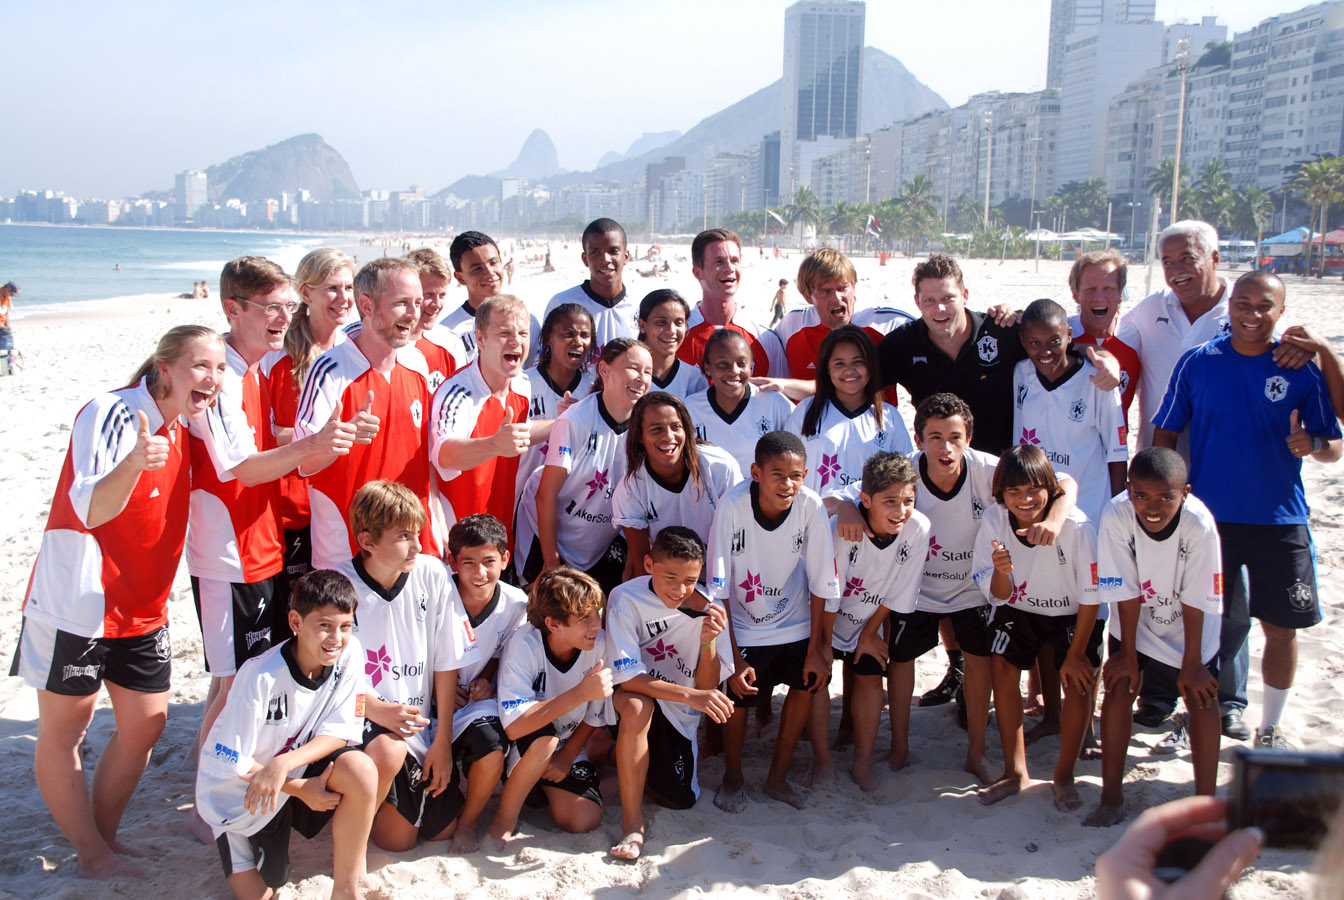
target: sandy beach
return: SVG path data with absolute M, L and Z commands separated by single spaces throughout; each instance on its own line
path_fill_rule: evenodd
M 807 792 L 808 809 L 798 812 L 755 791 L 745 811 L 734 817 L 714 808 L 710 798 L 722 775 L 722 756 L 701 760 L 702 800 L 688 811 L 652 810 L 644 858 L 633 864 L 613 862 L 605 852 L 619 837 L 620 811 L 614 770 L 604 770 L 604 826 L 585 836 L 554 832 L 545 813 L 528 813 L 507 852 L 451 856 L 442 841 L 402 854 L 369 851 L 371 897 L 604 898 L 760 895 L 796 898 L 1073 898 L 1093 896 L 1094 860 L 1120 836 L 1123 826 L 1092 830 L 1080 824 L 1100 793 L 1100 762 L 1081 762 L 1077 767 L 1085 808 L 1069 815 L 1054 810 L 1048 780 L 990 809 L 978 804 L 973 777 L 960 770 L 965 738 L 949 705 L 912 711 L 910 767 L 896 774 L 880 767 L 878 793 L 866 796 L 845 775 L 849 753 L 838 753 L 839 785 Z M 0 896 L 60 898 L 127 896 L 229 898 L 216 850 L 194 842 L 182 828 L 195 780 L 191 752 L 208 684 L 185 566 L 181 567 L 170 607 L 174 673 L 167 727 L 121 827 L 125 840 L 161 851 L 138 883 L 95 884 L 75 878 L 74 855 L 44 807 L 33 777 L 37 695 L 14 677 L 0 677 L 0 781 L 7 793 L 8 837 L 0 851 Z M 227 328 L 217 301 L 147 295 L 15 318 L 15 340 L 25 357 L 26 371 L 0 381 L 6 436 L 0 444 L 0 549 L 0 643 L 7 672 L 20 629 L 22 599 L 77 410 L 95 393 L 123 385 L 168 326 L 192 322 Z M 1344 467 L 1305 463 L 1325 622 L 1301 634 L 1297 682 L 1284 731 L 1305 747 L 1337 750 L 1344 742 L 1344 592 L 1340 591 L 1344 552 Z M 1052 297 L 1070 309 L 1066 262 L 963 262 L 973 308 Z M 1135 729 L 1126 781 L 1127 823 L 1143 808 L 1192 792 L 1190 755 L 1149 756 L 1164 731 Z M 545 251 L 515 246 L 516 273 L 510 288 L 539 315 L 551 295 L 586 278 L 576 242 L 552 242 L 553 274 L 526 258 Z M 1267 850 L 1230 893 L 1236 899 L 1309 895 L 1313 860 L 1303 852 Z M 1289 279 L 1285 324 L 1303 323 L 1344 347 L 1344 282 Z M 884 268 L 871 258 L 857 259 L 860 304 L 911 307 L 911 261 L 897 256 Z M 330 840 L 292 841 L 293 880 L 280 896 L 316 900 L 330 891 Z M 795 277 L 800 257 L 763 258 L 747 247 L 740 301 L 766 320 L 777 280 Z M 694 304 L 699 295 L 686 246 L 663 246 L 672 269 L 667 279 L 641 277 L 637 261 L 626 268 L 626 287 L 637 298 L 656 288 L 675 287 Z M 84 763 L 90 771 L 114 726 L 105 694 L 89 732 Z M 766 771 L 774 729 L 749 741 L 745 753 L 748 784 L 758 786 Z M 1059 744 L 1050 738 L 1028 748 L 1032 775 L 1048 778 Z M 1161 283 L 1161 272 L 1133 266 L 1127 308 Z M 1252 630 L 1249 725 L 1259 722 L 1259 631 Z M 919 661 L 917 693 L 940 679 L 946 659 L 939 650 Z M 790 779 L 800 785 L 811 764 L 811 749 L 802 743 Z M 1220 788 L 1230 779 L 1232 742 L 1223 740 Z M 362 262 L 382 253 L 382 246 L 356 245 L 347 246 Z M 1000 765 L 997 733 L 990 729 L 991 761 Z M 884 718 L 877 746 L 884 751 L 889 732 Z M 789 306 L 804 305 L 791 288 Z M 466 299 L 459 286 L 448 303 Z

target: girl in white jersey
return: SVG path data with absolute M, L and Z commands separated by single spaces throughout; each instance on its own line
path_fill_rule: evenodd
M 540 355 L 537 367 L 524 370 L 530 389 L 529 420 L 555 419 L 572 404 L 587 395 L 595 378 L 592 371 L 595 326 L 592 314 L 579 303 L 565 303 L 550 311 L 542 325 L 539 343 Z M 521 455 L 517 471 L 515 498 L 521 497 L 528 477 L 544 464 L 548 443 L 539 443 L 531 446 Z
M 690 314 L 689 304 L 677 291 L 670 289 L 658 289 L 647 294 L 640 303 L 638 314 L 639 339 L 649 347 L 653 362 L 652 384 L 658 390 L 665 391 L 683 399 L 706 389 L 708 383 L 702 372 L 691 365 L 678 360 L 676 355 L 685 338 L 687 320 Z
M 673 394 L 657 390 L 641 398 L 632 412 L 626 445 L 627 473 L 615 487 L 612 500 L 614 525 L 623 529 L 627 545 L 626 580 L 645 574 L 644 559 L 659 531 L 670 524 L 688 527 L 706 541 L 719 499 L 744 477 L 735 459 L 722 449 L 710 445 L 698 446 L 687 407 Z
M 627 338 L 616 338 L 606 344 L 600 357 L 594 392 L 569 408 L 556 421 L 549 440 L 544 468 L 530 476 L 520 498 L 515 543 L 524 560 L 520 572 L 524 583 L 530 583 L 543 571 L 564 564 L 593 574 L 606 592 L 620 582 L 625 562 L 625 545 L 612 523 L 611 499 L 615 484 L 625 475 L 625 436 L 633 406 L 649 387 L 652 367 L 650 353 L 643 343 Z
M 864 462 L 875 452 L 911 453 L 914 449 L 898 411 L 882 400 L 877 365 L 876 350 L 868 336 L 858 326 L 844 325 L 828 333 L 818 349 L 816 395 L 801 402 L 791 415 L 786 430 L 802 435 L 807 452 L 807 486 L 827 500 L 842 492 L 846 486 L 860 479 Z M 834 512 L 835 499 L 828 503 L 828 511 Z
M 1073 783 L 1073 772 L 1090 718 L 1091 689 L 1100 660 L 1100 631 L 1094 632 L 1098 604 L 1096 531 L 1077 508 L 1071 511 L 1053 546 L 1030 545 L 1018 532 L 1040 522 L 1064 493 L 1043 451 L 1029 444 L 1007 448 L 994 472 L 993 491 L 997 504 L 986 510 L 976 539 L 972 565 L 973 578 L 994 608 L 992 621 L 991 668 L 997 717 L 1005 765 L 1004 776 L 980 792 L 980 802 L 992 805 L 1030 784 L 1025 755 L 1020 686 L 1021 672 L 1030 668 L 1043 648 L 1051 646 L 1064 688 L 1059 757 L 1054 772 L 1055 806 L 1063 812 L 1079 808 L 1082 802 Z
M 701 366 L 711 384 L 707 390 L 690 396 L 685 402 L 694 424 L 696 438 L 720 446 L 736 459 L 742 472 L 748 472 L 754 460 L 756 443 L 760 437 L 772 431 L 785 429 L 793 404 L 780 392 L 762 390 L 751 383 L 752 357 L 750 346 L 739 332 L 724 327 L 712 334 L 706 343 Z

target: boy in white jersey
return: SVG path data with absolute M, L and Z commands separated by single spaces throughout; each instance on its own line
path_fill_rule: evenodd
M 452 654 L 446 687 L 459 706 L 448 721 L 439 724 L 450 729 L 452 738 L 452 759 L 459 763 L 466 781 L 465 800 L 449 849 L 457 853 L 474 852 L 478 847 L 476 822 L 503 775 L 508 742 L 498 715 L 496 680 L 500 652 L 508 638 L 525 622 L 527 598 L 522 591 L 500 580 L 509 563 L 508 534 L 502 523 L 491 515 L 474 514 L 457 521 L 448 535 L 448 559 L 454 571 L 455 590 L 449 614 Z
M 627 581 L 612 592 L 607 611 L 608 652 L 617 686 L 612 702 L 619 717 L 615 755 L 622 805 L 622 840 L 609 851 L 614 858 L 637 859 L 641 852 L 646 828 L 642 808 L 645 795 L 666 808 L 689 809 L 699 798 L 696 732 L 702 712 L 721 725 L 733 712 L 733 703 L 716 687 L 734 672 L 730 640 L 718 640 L 727 626 L 727 614 L 698 591 L 697 582 L 704 564 L 705 545 L 691 529 L 675 525 L 660 530 L 643 562 L 648 573 Z
M 1161 666 L 1169 679 L 1178 684 L 1187 708 L 1189 745 L 1192 750 L 1196 795 L 1213 795 L 1216 785 L 1221 723 L 1218 702 L 1219 641 L 1221 625 L 1222 583 L 1220 540 L 1213 516 L 1201 501 L 1190 494 L 1185 462 L 1175 450 L 1153 447 L 1138 452 L 1130 466 L 1127 494 L 1115 498 L 1101 517 L 1098 556 L 1100 600 L 1117 604 L 1117 614 L 1110 618 L 1109 658 L 1102 673 L 1106 688 L 1102 711 L 1102 795 L 1098 806 L 1084 821 L 1084 825 L 1109 826 L 1123 820 L 1122 784 L 1135 704 L 1145 672 Z
M 766 795 L 802 809 L 805 801 L 785 780 L 795 747 L 808 722 L 814 691 L 824 690 L 833 662 L 830 629 L 824 624 L 824 605 L 839 598 L 834 545 L 825 508 L 817 494 L 806 488 L 806 452 L 798 435 L 776 430 L 758 440 L 751 482 L 744 481 L 725 494 L 714 517 L 710 539 L 710 599 L 724 600 L 729 609 L 736 670 L 728 682 L 728 694 L 736 707 L 724 729 L 725 774 L 714 803 L 727 812 L 740 812 L 746 799 L 741 761 L 747 730 L 747 708 L 770 696 L 758 693 L 757 682 L 788 685 L 772 760 L 763 788 Z
M 1096 369 L 1073 344 L 1066 310 L 1052 300 L 1043 299 L 1032 302 L 1022 314 L 1019 336 L 1028 357 L 1014 367 L 1014 436 L 1017 443 L 1040 446 L 1056 471 L 1071 475 L 1079 484 L 1078 506 L 1095 524 L 1111 497 L 1125 489 L 1125 464 L 1128 458 L 1126 425 L 1119 389 L 1101 392 L 1088 376 Z
M 565 566 L 544 570 L 531 585 L 527 608 L 528 623 L 515 630 L 501 653 L 498 683 L 499 717 L 513 746 L 508 755 L 508 775 L 489 834 L 497 849 L 503 849 L 515 829 L 523 804 L 547 806 L 555 823 L 570 833 L 592 832 L 602 821 L 602 801 L 598 776 L 583 751 L 595 728 L 614 722 L 610 698 L 613 692 L 612 671 L 604 662 L 606 650 L 601 624 L 604 596 L 593 577 Z
M 906 457 L 895 453 L 878 452 L 865 461 L 862 472 L 861 512 L 872 534 L 855 543 L 836 541 L 840 599 L 827 602 L 825 616 L 832 620 L 832 646 L 845 664 L 846 674 L 852 672 L 854 749 L 850 772 L 861 789 L 871 793 L 877 786 L 871 772 L 871 759 L 876 740 L 882 705 L 882 675 L 888 671 L 886 643 L 876 636 L 889 611 L 913 613 L 921 582 L 923 562 L 929 551 L 930 521 L 915 509 L 917 473 Z M 827 736 L 830 714 L 830 695 L 819 691 L 813 706 L 814 784 L 820 768 L 828 775 L 831 763 Z M 904 694 L 907 722 L 913 681 L 913 662 Z M 891 731 L 896 732 L 895 715 Z
M 364 668 L 370 683 L 363 748 L 378 767 L 378 808 L 371 833 L 373 843 L 384 850 L 401 851 L 413 848 L 421 834 L 428 840 L 444 840 L 452 834 L 463 802 L 451 756 L 451 729 L 434 729 L 434 709 L 439 719 L 451 720 L 456 692 L 445 689 L 453 666 L 450 640 L 452 588 L 441 560 L 420 552 L 418 536 L 425 523 L 425 510 L 412 491 L 395 482 L 373 481 L 358 490 L 351 503 L 350 520 L 360 554 L 337 568 L 354 585 L 361 602 L 355 628 L 364 652 Z
M 1082 805 L 1073 781 L 1073 772 L 1090 718 L 1091 689 L 1100 660 L 1100 634 L 1093 629 L 1097 614 L 1096 536 L 1092 525 L 1079 510 L 1073 509 L 1053 547 L 1032 546 L 1016 532 L 1044 517 L 1048 508 L 1064 495 L 1044 452 L 1033 446 L 1014 446 L 1005 451 L 995 471 L 993 489 L 998 504 L 987 509 L 976 540 L 972 566 L 973 578 L 994 607 L 991 667 L 996 713 L 1005 763 L 1004 776 L 980 791 L 980 802 L 990 805 L 1020 791 L 1030 783 L 1026 764 L 1020 688 L 1021 671 L 1031 668 L 1044 646 L 1052 646 L 1064 689 L 1059 757 L 1054 772 L 1055 807 L 1064 812 Z
M 630 259 L 625 229 L 612 218 L 601 217 L 589 223 L 581 235 L 581 260 L 588 269 L 590 277 L 580 284 L 554 295 L 548 303 L 543 316 L 543 320 L 557 307 L 566 303 L 578 303 L 590 312 L 594 321 L 593 339 L 597 352 L 610 340 L 620 337 L 636 337 L 636 315 L 639 304 L 628 294 L 623 281 L 623 270 Z
M 377 769 L 366 755 L 350 746 L 361 738 L 367 683 L 361 674 L 360 644 L 352 636 L 357 597 L 348 580 L 337 572 L 322 570 L 306 574 L 295 586 L 287 622 L 295 637 L 242 664 L 226 705 L 210 731 L 201 757 L 196 783 L 197 809 L 213 829 L 229 886 L 236 900 L 264 900 L 288 880 L 290 830 L 312 839 L 330 820 L 333 848 L 332 898 L 360 898 L 367 842 L 376 804 Z

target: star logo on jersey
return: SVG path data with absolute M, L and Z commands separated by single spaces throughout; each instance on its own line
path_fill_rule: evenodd
M 590 481 L 586 483 L 589 489 L 586 499 L 590 499 L 600 490 L 605 491 L 608 484 L 608 470 L 599 470 Z
M 741 588 L 747 593 L 743 602 L 748 603 L 755 601 L 758 593 L 763 592 L 763 587 L 761 577 L 757 574 L 753 573 L 748 570 L 746 579 L 738 585 Z
M 1023 427 L 1019 441 L 1019 445 L 1028 445 L 1039 446 L 1041 442 L 1037 437 L 1037 428 L 1028 429 Z
M 926 555 L 926 562 L 937 557 L 938 553 L 942 549 L 942 545 L 938 543 L 936 535 L 931 535 L 930 538 L 928 551 Z
M 418 428 L 422 425 L 423 409 L 420 399 L 416 398 L 410 405 L 409 410 L 414 425 Z
M 1025 581 L 1019 585 L 1014 585 L 1010 596 L 1007 602 L 1010 604 L 1015 604 L 1025 598 L 1027 584 Z
M 859 593 L 863 591 L 864 587 L 863 579 L 860 577 L 850 577 L 847 582 L 844 588 L 842 597 L 848 597 Z
M 384 646 L 380 646 L 377 650 L 366 650 L 365 674 L 370 676 L 371 684 L 375 687 L 379 684 L 385 672 L 390 672 L 391 666 L 391 659 Z
M 1088 405 L 1081 399 L 1077 399 L 1071 406 L 1068 414 L 1068 418 L 1075 423 L 1082 423 Z
M 648 651 L 651 657 L 656 661 L 660 662 L 672 657 L 677 656 L 678 652 L 674 645 L 665 643 L 660 639 L 648 647 Z
M 840 466 L 838 462 L 838 454 L 831 455 L 823 453 L 822 457 L 822 461 L 818 468 L 821 479 L 820 486 L 824 488 L 840 470 Z
M 1144 580 L 1141 585 L 1141 589 L 1140 600 L 1141 604 L 1145 604 L 1150 600 L 1155 599 L 1157 595 L 1152 585 L 1150 580 Z
M 997 359 L 999 351 L 997 339 L 989 335 L 985 335 L 976 345 L 978 354 L 981 360 L 987 363 L 992 363 Z
M 1019 384 L 1016 390 L 1016 397 L 1015 404 L 1018 409 L 1023 408 L 1029 390 L 1025 384 Z
M 1287 393 L 1288 385 L 1286 379 L 1279 375 L 1275 375 L 1265 380 L 1264 393 L 1267 399 L 1273 402 L 1277 402 L 1285 397 Z

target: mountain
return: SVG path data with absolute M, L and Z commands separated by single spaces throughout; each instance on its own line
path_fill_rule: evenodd
M 661 132 L 646 132 L 636 139 L 623 154 L 612 150 L 602 155 L 598 163 L 599 168 L 606 165 L 639 155 L 667 144 L 681 136 L 681 132 L 674 130 Z
M 509 176 L 523 177 L 533 182 L 544 179 L 561 171 L 555 146 L 547 133 L 540 129 L 534 129 L 527 137 L 518 155 L 510 165 L 501 171 L 491 174 L 498 177 Z
M 348 165 L 339 152 L 325 142 L 320 135 L 311 133 L 296 136 L 276 144 L 240 155 L 206 169 L 209 200 L 214 203 L 224 198 L 236 198 L 246 201 L 278 198 L 282 192 L 296 192 L 306 188 L 315 200 L 357 199 L 361 194 Z

